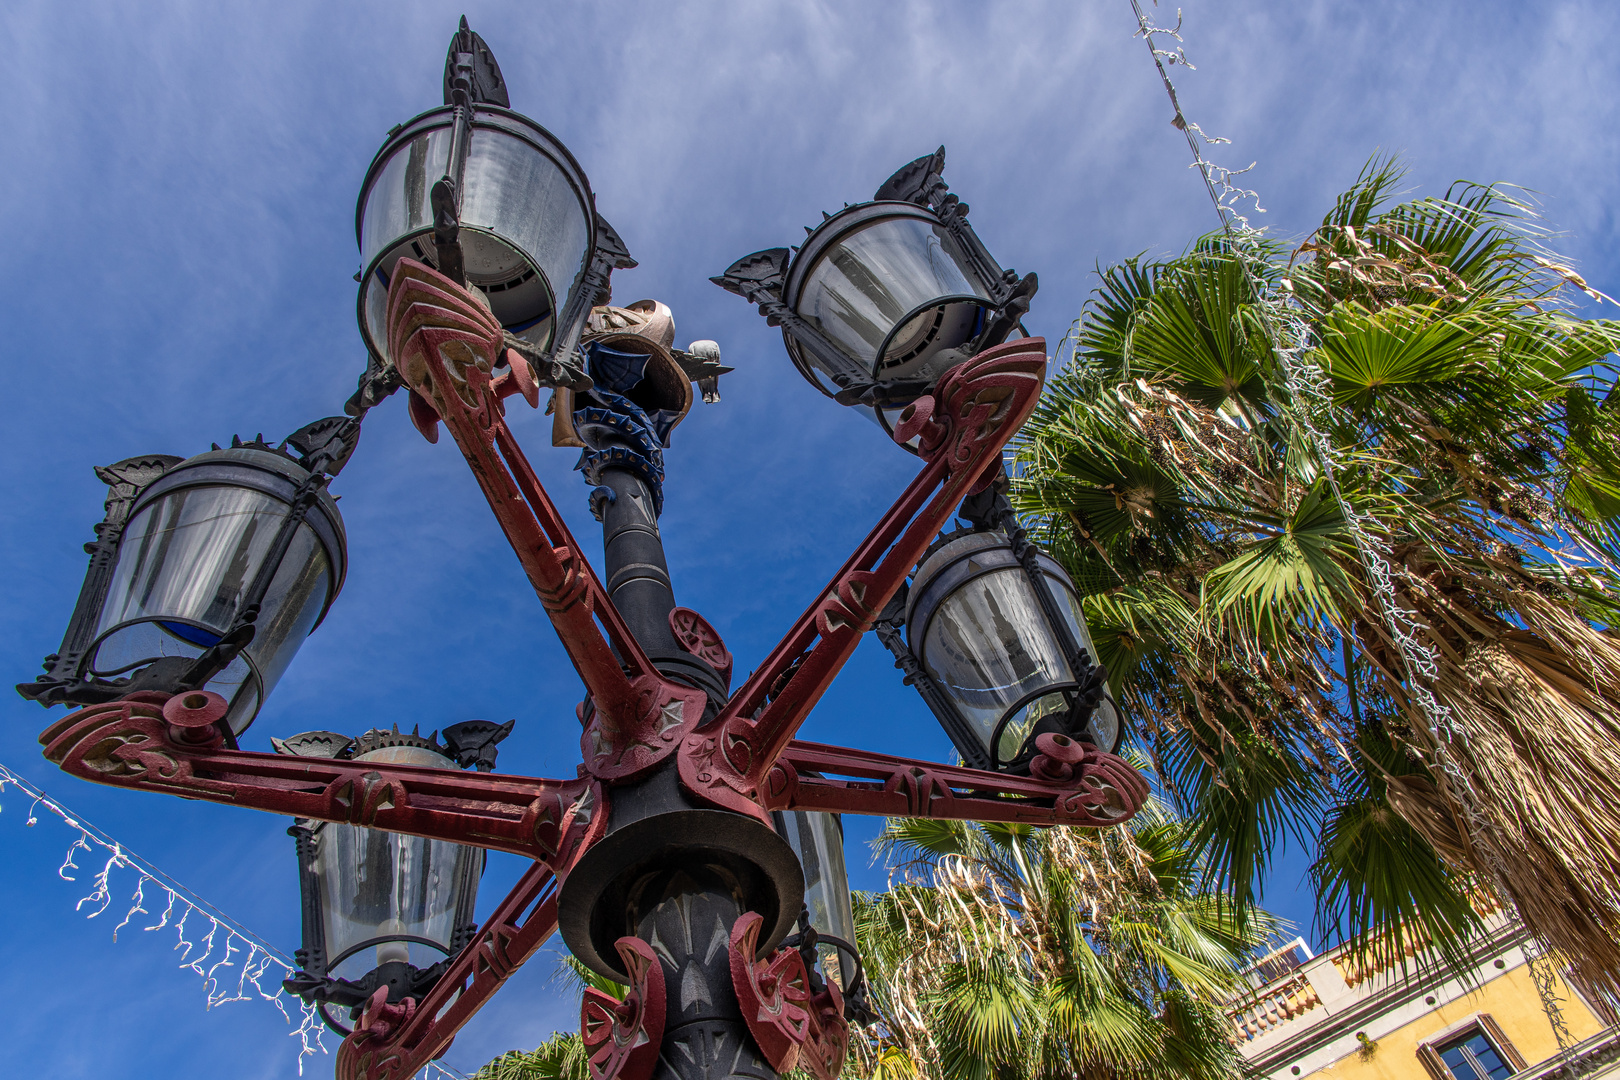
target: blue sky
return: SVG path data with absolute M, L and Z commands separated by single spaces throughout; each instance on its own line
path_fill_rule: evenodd
M 387 128 L 437 103 L 444 48 L 462 10 L 497 53 L 516 106 L 571 147 L 641 268 L 615 276 L 618 301 L 654 296 L 674 308 L 679 343 L 713 337 L 732 366 L 720 405 L 698 406 L 674 437 L 663 525 L 679 601 L 706 614 L 748 672 L 903 487 L 915 466 L 867 422 L 816 395 L 787 364 L 779 337 L 744 303 L 707 282 L 741 254 L 794 242 L 825 211 L 865 198 L 899 165 L 946 143 L 947 177 L 1000 262 L 1042 278 L 1028 325 L 1054 343 L 1079 313 L 1099 262 L 1179 250 L 1215 221 L 1124 0 L 959 3 L 755 1 L 206 4 L 12 0 L 0 10 L 3 257 L 0 261 L 0 355 L 9 386 L 0 515 L 0 649 L 10 682 L 30 678 L 66 623 L 104 491 L 90 467 L 142 452 L 195 453 L 234 434 L 280 436 L 342 406 L 364 361 L 354 319 L 353 199 Z M 1216 160 L 1246 166 L 1268 212 L 1253 219 L 1285 237 L 1303 233 L 1376 150 L 1403 152 L 1414 192 L 1437 193 L 1452 179 L 1510 180 L 1539 191 L 1561 246 L 1599 289 L 1616 293 L 1617 80 L 1612 56 L 1620 10 L 1600 3 L 1191 2 L 1183 30 L 1196 71 L 1173 68 L 1190 116 L 1230 140 Z M 348 586 L 247 735 L 249 749 L 299 730 L 517 719 L 501 767 L 530 775 L 570 776 L 577 757 L 577 681 L 454 447 L 422 442 L 394 398 L 370 417 L 358 454 L 336 484 L 351 540 Z M 47 819 L 27 830 L 22 799 L 0 794 L 0 994 L 5 1074 L 110 1080 L 230 1073 L 248 1080 L 296 1075 L 296 1048 L 270 1006 L 235 1004 L 207 1013 L 199 984 L 154 933 L 110 938 L 111 918 L 86 922 L 72 910 L 82 892 L 54 876 L 71 834 Z M 297 945 L 296 881 L 283 819 L 82 784 L 47 767 L 34 740 L 50 717 L 34 704 L 0 697 L 0 762 L 33 779 L 290 954 Z M 949 744 L 870 641 L 809 719 L 805 737 L 944 760 Z M 544 958 L 528 965 L 462 1034 L 446 1060 L 462 1070 L 578 1021 Z M 514 409 L 513 424 L 577 535 L 597 546 L 572 452 L 550 449 L 542 415 Z M 1309 924 L 1295 857 L 1268 883 L 1271 908 Z M 497 856 L 484 882 L 482 916 L 521 868 Z M 850 822 L 856 885 L 883 883 L 858 846 L 873 828 Z

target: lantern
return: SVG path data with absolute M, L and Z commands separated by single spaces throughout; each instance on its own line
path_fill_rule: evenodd
M 906 646 L 950 707 L 944 726 L 966 762 L 976 767 L 1010 771 L 1024 771 L 1034 754 L 1034 737 L 1047 731 L 1077 738 L 1109 752 L 1117 750 L 1124 733 L 1118 708 L 1090 657 L 1095 653 L 1077 596 L 1066 573 L 1054 560 L 1031 546 L 1022 560 L 1006 532 L 989 528 L 960 531 L 943 538 L 925 556 L 910 585 L 905 609 Z
M 510 108 L 506 89 L 493 55 L 463 18 L 446 57 L 444 106 L 424 113 L 393 130 L 368 169 L 356 210 L 356 230 L 362 261 L 357 311 L 361 332 L 377 363 L 389 365 L 385 310 L 390 277 L 400 257 L 418 260 L 475 289 L 508 332 L 517 338 L 532 358 L 564 357 L 572 351 L 584 320 L 613 267 L 635 265 L 612 230 L 595 214 L 593 194 L 583 171 L 566 148 L 544 128 Z
M 772 325 L 782 325 L 788 354 L 802 375 L 829 397 L 867 409 L 892 435 L 897 410 L 929 391 L 949 368 L 1006 339 L 1027 310 L 1038 281 L 1001 269 L 967 222 L 967 209 L 943 182 L 944 148 L 913 162 L 889 179 L 870 202 L 848 206 L 810 231 L 802 247 L 770 249 L 747 256 L 712 281 L 758 305 Z
M 96 471 L 111 487 L 89 570 L 60 653 L 46 660 L 50 675 L 18 691 L 43 703 L 95 704 L 141 690 L 210 689 L 230 703 L 223 723 L 232 742 L 247 728 L 308 634 L 318 625 L 343 585 L 347 544 L 341 517 L 324 484 L 352 450 L 358 426 L 337 417 L 308 426 L 277 449 L 261 442 L 216 449 L 186 460 L 160 455 L 131 459 Z M 296 459 L 287 448 L 307 451 Z
M 289 831 L 297 843 L 304 943 L 296 955 L 302 970 L 286 983 L 288 991 L 316 1003 L 329 1026 L 346 1035 L 347 1031 L 327 1010 L 332 1004 L 348 1008 L 352 1020 L 379 987 L 388 987 L 388 1001 L 424 997 L 442 975 L 448 963 L 475 935 L 474 906 L 486 853 L 479 848 L 345 824 L 296 819 Z M 320 730 L 273 742 L 278 753 L 449 769 L 462 763 L 477 763 L 482 771 L 493 765 L 495 743 L 512 728 L 471 720 L 446 729 L 444 747 L 434 738 L 375 729 L 356 739 Z

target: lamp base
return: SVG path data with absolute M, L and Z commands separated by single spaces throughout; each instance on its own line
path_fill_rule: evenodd
M 638 936 L 644 920 L 667 899 L 700 891 L 729 896 L 737 912 L 754 911 L 764 918 L 761 953 L 774 948 L 790 933 L 803 904 L 804 874 L 791 848 L 778 834 L 758 821 L 728 811 L 709 809 L 681 809 L 657 813 L 625 824 L 591 848 L 569 874 L 559 894 L 559 930 L 570 951 L 591 970 L 620 982 L 628 979 L 613 943 L 623 936 Z
M 650 943 L 662 966 L 667 993 L 661 1051 L 648 1080 L 778 1080 L 779 1074 L 765 1057 L 745 1020 L 732 975 L 732 951 L 728 943 L 740 911 L 724 893 L 702 890 L 700 881 L 686 877 L 683 888 L 645 910 L 637 934 Z

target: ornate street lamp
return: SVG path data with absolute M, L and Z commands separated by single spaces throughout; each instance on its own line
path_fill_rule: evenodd
M 144 690 L 170 693 L 207 688 L 230 702 L 221 730 L 232 743 L 248 727 L 307 635 L 319 624 L 342 586 L 347 565 L 343 520 L 325 485 L 344 465 L 359 436 L 358 420 L 331 417 L 301 429 L 276 448 L 261 441 L 212 450 L 186 460 L 161 454 L 129 459 L 95 470 L 109 486 L 105 518 L 97 527 L 89 568 L 60 650 L 45 661 L 47 675 L 16 689 L 43 704 L 95 704 Z
M 802 1068 L 820 1080 L 840 1075 L 850 1024 L 865 1014 L 838 817 L 842 813 L 1097 827 L 1119 823 L 1147 798 L 1146 781 L 1107 749 L 1118 740 L 1067 579 L 1029 545 L 997 482 L 1002 449 L 1034 410 L 1047 369 L 1044 341 L 1006 341 L 1036 285 L 997 268 L 941 181 L 942 152 L 897 172 L 872 202 L 830 217 L 795 260 L 785 249 L 744 260 L 721 279 L 783 325 L 800 370 L 840 401 L 872 408 L 923 461 L 905 491 L 738 688 L 724 640 L 698 612 L 677 605 L 660 533 L 665 447 L 699 387 L 710 401 L 723 368 L 713 342 L 675 351 L 673 318 L 655 301 L 607 307 L 609 273 L 632 262 L 599 216 L 578 165 L 540 127 L 510 111 L 495 60 L 462 20 L 447 59 L 445 105 L 393 131 L 367 177 L 360 204 L 360 325 L 371 354 L 349 417 L 314 424 L 275 449 L 259 442 L 191 460 L 141 459 L 105 471 L 116 486 L 64 649 L 26 696 L 83 705 L 42 732 L 45 757 L 82 779 L 293 816 L 303 882 L 305 945 L 292 989 L 354 1021 L 336 1057 L 340 1080 L 383 1080 L 418 1073 L 521 964 L 557 932 L 581 963 L 628 986 L 622 999 L 588 989 L 580 1023 L 593 1080 L 762 1078 Z M 500 730 L 478 721 L 445 729 L 445 742 L 375 731 L 358 740 L 316 731 L 276 744 L 276 755 L 238 750 L 233 739 L 342 582 L 341 524 L 323 489 L 354 447 L 361 414 L 402 385 L 424 436 L 450 431 L 583 684 L 579 767 L 562 779 L 486 775 Z M 799 741 L 796 732 L 870 629 L 883 637 L 960 748 L 966 767 Z M 536 407 L 541 386 L 552 390 L 553 444 L 575 446 L 603 537 L 600 578 L 504 420 L 516 397 Z M 532 866 L 476 931 L 468 932 L 480 859 L 474 847 L 516 853 Z M 120 668 L 98 658 L 116 634 L 133 629 L 188 640 L 193 653 L 160 652 Z M 975 532 L 933 543 L 958 510 Z M 191 499 L 213 515 L 192 523 Z
M 327 1025 L 343 1036 L 352 1031 L 330 1015 L 329 1006 L 348 1008 L 351 1023 L 376 996 L 380 1004 L 422 999 L 477 931 L 472 912 L 487 853 L 480 848 L 346 824 L 297 819 L 288 831 L 295 840 L 299 864 L 303 944 L 296 955 L 302 970 L 284 983 L 288 991 L 316 1005 Z M 374 729 L 355 739 L 324 731 L 311 731 L 285 740 L 271 739 L 278 754 L 443 769 L 472 764 L 482 772 L 493 768 L 497 744 L 513 727 L 469 720 L 446 729 L 442 747 L 435 737 Z
M 780 324 L 789 356 L 802 375 L 825 394 L 844 404 L 865 408 L 892 435 L 897 411 L 934 387 L 945 370 L 1005 340 L 1027 310 L 1037 287 L 1037 275 L 1003 271 L 967 221 L 968 208 L 943 182 L 944 147 L 903 167 L 878 189 L 872 201 L 847 206 L 812 229 L 801 247 L 768 249 L 742 258 L 712 281 L 754 303 L 773 326 Z
M 506 87 L 493 54 L 463 18 L 446 57 L 443 105 L 394 128 L 368 169 L 356 210 L 356 231 L 363 267 L 359 273 L 358 324 L 372 357 L 372 375 L 386 373 L 392 365 L 385 323 L 389 283 L 399 260 L 407 257 L 438 270 L 469 290 L 487 306 L 505 334 L 506 344 L 555 381 L 586 386 L 573 355 L 584 321 L 603 293 L 610 270 L 636 265 L 611 227 L 597 213 L 588 179 L 570 152 L 545 128 L 510 108 Z M 363 387 L 357 405 L 373 405 L 380 393 Z

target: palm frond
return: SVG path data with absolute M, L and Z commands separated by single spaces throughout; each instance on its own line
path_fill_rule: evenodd
M 577 1032 L 558 1032 L 532 1051 L 510 1051 L 488 1062 L 473 1075 L 471 1080 L 589 1080 L 586 1057 L 582 1040 Z
M 1316 888 L 1319 930 L 1332 929 L 1343 935 L 1346 952 L 1356 966 L 1379 970 L 1427 962 L 1430 948 L 1455 973 L 1469 972 L 1468 952 L 1484 925 L 1469 895 L 1478 888 L 1466 870 L 1453 869 L 1392 802 L 1406 801 L 1411 816 L 1419 812 L 1413 803 L 1432 798 L 1436 788 L 1432 775 L 1377 724 L 1364 726 L 1354 744 L 1357 753 L 1341 776 L 1333 805 L 1324 819 L 1321 845 L 1311 871 Z
M 1310 850 L 1326 799 L 1325 785 L 1315 766 L 1299 745 L 1245 729 L 1240 717 L 1228 715 L 1225 737 L 1199 723 L 1161 736 L 1156 747 L 1163 775 L 1168 779 L 1181 811 L 1190 824 L 1190 843 L 1205 862 L 1207 878 L 1230 895 L 1236 911 L 1243 915 L 1252 908 L 1256 889 L 1274 860 L 1290 841 Z
M 1355 548 L 1342 511 L 1325 482 L 1313 485 L 1286 516 L 1254 515 L 1248 520 L 1257 537 L 1240 555 L 1212 571 L 1205 580 L 1205 598 L 1217 620 L 1237 614 L 1243 626 L 1264 642 L 1286 642 L 1291 630 L 1301 625 L 1320 627 L 1342 623 L 1345 611 L 1356 608 L 1355 585 L 1344 567 L 1355 560 Z

